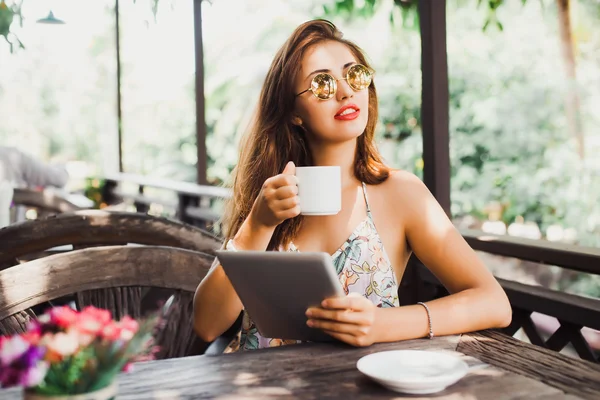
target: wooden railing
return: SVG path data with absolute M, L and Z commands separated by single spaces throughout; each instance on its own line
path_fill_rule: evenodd
M 502 331 L 512 336 L 522 328 L 524 332 L 532 343 L 556 351 L 560 351 L 570 344 L 581 358 L 592 361 L 600 361 L 597 351 L 589 345 L 581 330 L 600 330 L 600 300 L 565 293 L 538 286 L 533 286 L 503 279 L 498 279 L 509 297 L 513 310 L 513 320 L 510 326 Z M 177 195 L 178 202 L 168 205 L 177 210 L 177 217 L 185 222 L 203 227 L 219 219 L 219 215 L 211 209 L 212 201 L 229 198 L 231 194 L 229 189 L 156 179 L 130 174 L 119 174 L 106 177 L 105 195 L 114 199 L 128 199 L 134 203 L 138 211 L 145 212 L 151 203 L 161 201 L 148 197 L 144 192 L 144 188 L 149 187 L 171 191 Z M 600 249 L 545 241 L 495 235 L 473 230 L 461 230 L 462 235 L 474 250 L 502 256 L 562 267 L 567 269 L 591 274 L 600 275 Z M 412 268 L 408 268 L 401 284 L 401 303 L 408 304 L 418 301 L 424 301 L 448 294 L 443 286 L 414 256 L 411 260 Z M 539 313 L 558 319 L 559 327 L 554 333 L 540 332 L 532 317 L 532 313 Z M 132 184 L 138 188 L 135 193 L 126 193 L 121 189 L 124 183 Z
M 227 199 L 231 196 L 230 190 L 225 188 L 188 183 L 156 178 L 152 178 L 140 175 L 124 173 L 106 175 L 103 197 L 110 204 L 115 204 L 121 201 L 131 201 L 138 212 L 147 213 L 151 204 L 160 204 L 174 209 L 176 217 L 182 221 L 199 227 L 206 228 L 218 221 L 221 215 L 213 209 L 215 201 Z M 153 188 L 173 192 L 176 196 L 176 201 L 172 202 L 150 197 L 145 191 L 146 188 Z M 138 187 L 134 192 L 128 192 L 123 189 L 124 184 L 128 184 Z
M 600 330 L 600 299 L 585 297 L 558 291 L 540 286 L 533 286 L 498 278 L 509 298 L 513 311 L 512 323 L 502 331 L 512 336 L 522 328 L 531 343 L 559 352 L 570 345 L 581 358 L 591 361 L 600 362 L 597 343 L 594 349 L 586 339 L 584 332 L 593 335 L 595 330 Z M 461 230 L 462 235 L 473 249 L 487 253 L 561 267 L 591 274 L 600 275 L 600 249 L 545 241 L 495 235 L 473 230 Z M 422 284 L 416 296 L 419 301 L 440 297 L 448 293 L 439 282 L 418 260 L 414 260 L 418 279 Z M 556 318 L 559 328 L 553 332 L 541 332 L 540 327 L 534 322 L 533 312 Z
M 557 291 L 538 286 L 526 285 L 511 281 L 499 280 L 510 299 L 513 310 L 513 322 L 504 332 L 513 336 L 521 327 L 533 344 L 559 351 L 571 344 L 580 357 L 591 361 L 600 362 L 598 351 L 590 346 L 582 333 L 584 327 L 600 330 L 600 299 L 589 298 Z M 491 235 L 475 231 L 461 231 L 463 235 L 473 249 L 493 254 L 521 259 L 543 264 L 557 266 L 572 270 L 596 275 L 600 275 L 600 248 L 593 248 L 561 243 L 503 236 Z M 558 319 L 559 328 L 544 340 L 531 318 L 534 311 Z
M 600 248 L 593 248 L 563 243 L 529 239 L 507 236 L 494 235 L 479 231 L 471 230 L 461 230 L 462 235 L 473 249 L 493 254 L 516 258 L 544 264 L 553 265 L 591 274 L 600 275 Z

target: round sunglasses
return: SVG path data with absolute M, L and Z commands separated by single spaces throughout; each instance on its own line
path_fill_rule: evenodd
M 346 80 L 350 87 L 355 91 L 360 91 L 368 88 L 372 81 L 372 77 L 375 71 L 361 64 L 354 64 L 348 69 L 344 78 L 337 79 L 328 73 L 319 73 L 313 77 L 309 88 L 297 94 L 296 96 L 300 96 L 310 90 L 314 96 L 321 100 L 327 100 L 332 98 L 337 92 L 337 80 Z

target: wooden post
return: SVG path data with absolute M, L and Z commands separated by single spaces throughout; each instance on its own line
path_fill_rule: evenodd
M 120 45 L 120 28 L 119 5 L 119 0 L 115 0 L 115 29 L 116 51 L 116 57 L 117 99 L 117 125 L 118 141 L 118 164 L 119 172 L 123 172 L 123 149 L 122 151 L 123 144 L 122 121 L 122 111 L 121 80 L 121 74 L 122 76 L 121 68 Z
M 206 177 L 207 167 L 206 136 L 207 132 L 205 117 L 204 79 L 203 41 L 202 32 L 202 0 L 194 0 L 194 22 L 195 44 L 195 58 L 196 72 L 195 76 L 196 104 L 196 126 L 197 148 L 197 183 L 202 184 L 207 184 L 207 175 Z
M 423 134 L 424 182 L 450 217 L 450 167 L 449 144 L 449 96 L 446 39 L 446 0 L 419 0 L 418 8 L 420 21 L 422 61 L 422 96 L 421 115 Z
M 420 21 L 421 41 L 422 96 L 421 113 L 423 141 L 424 182 L 445 211 L 450 217 L 450 169 L 449 146 L 449 97 L 446 40 L 446 0 L 419 0 L 418 7 Z M 414 304 L 418 301 L 428 301 L 436 296 L 431 286 L 426 283 L 421 275 L 422 263 L 414 256 L 410 258 L 400 285 L 399 296 L 402 305 Z
M 141 201 L 134 201 L 134 205 L 136 209 L 136 212 L 141 213 L 148 213 L 149 209 L 149 204 Z M 144 189 L 145 189 L 144 185 L 139 185 L 138 190 L 139 197 L 144 195 Z

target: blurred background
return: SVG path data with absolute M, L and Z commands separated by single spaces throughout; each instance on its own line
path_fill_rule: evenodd
M 298 24 L 316 17 L 328 18 L 365 51 L 377 72 L 376 79 L 381 113 L 376 135 L 379 147 L 389 165 L 423 176 L 421 121 L 421 43 L 416 1 L 403 0 L 201 0 L 201 33 L 194 29 L 194 0 L 1 0 L 0 5 L 0 145 L 16 147 L 44 161 L 67 163 L 71 190 L 88 190 L 99 185 L 107 174 L 123 172 L 177 181 L 224 185 L 238 157 L 237 145 L 254 111 L 261 85 L 274 53 Z M 447 0 L 447 37 L 450 101 L 451 211 L 456 226 L 497 234 L 600 248 L 600 0 Z M 600 277 L 482 253 L 482 257 L 497 276 L 593 297 L 600 297 Z M 204 115 L 197 114 L 196 63 L 198 53 L 203 66 Z M 197 115 L 205 129 L 205 142 L 197 147 Z M 197 167 L 198 154 L 206 154 L 206 170 Z

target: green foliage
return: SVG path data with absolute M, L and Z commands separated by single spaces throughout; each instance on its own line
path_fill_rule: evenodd
M 15 1 L 8 5 L 5 0 L 0 0 L 0 36 L 4 37 L 5 41 L 9 44 L 10 52 L 13 53 L 15 44 L 17 44 L 19 48 L 23 49 L 25 48 L 23 44 L 19 39 L 11 30 L 11 26 L 16 19 L 19 19 L 21 27 L 22 26 L 23 20 L 21 12 L 22 0 L 18 3 Z
M 37 393 L 49 396 L 54 395 L 84 393 L 88 391 L 86 383 L 90 377 L 84 374 L 85 367 L 88 362 L 93 359 L 95 353 L 93 348 L 89 347 L 82 350 L 72 356 L 68 357 L 60 363 L 55 364 L 51 364 L 43 383 L 36 388 Z
M 347 21 L 372 18 L 385 1 L 379 0 L 365 0 L 361 1 L 349 0 L 335 0 L 330 4 L 322 4 L 322 18 L 341 18 Z M 394 0 L 395 8 L 390 12 L 389 19 L 390 23 L 394 26 L 401 26 L 407 28 L 419 30 L 419 22 L 417 6 L 417 0 Z
M 372 18 L 378 7 L 385 0 L 363 0 L 359 1 L 351 0 L 332 0 L 332 4 L 323 4 L 323 17 L 343 16 L 346 20 L 361 18 Z M 418 0 L 393 0 L 397 10 L 393 10 L 390 14 L 390 22 L 401 26 L 414 28 L 418 29 L 419 25 L 418 10 Z M 491 25 L 500 31 L 504 31 L 504 26 L 498 15 L 498 10 L 506 4 L 505 0 L 477 0 L 476 4 L 477 8 L 485 8 L 486 12 L 482 24 L 482 30 L 486 31 Z M 461 0 L 448 0 L 449 4 L 455 6 L 471 5 L 469 1 Z M 535 0 L 539 2 L 543 7 L 547 7 L 546 3 L 553 4 L 554 0 Z M 533 2 L 534 0 L 521 0 L 521 3 L 524 7 L 529 2 Z M 398 19 L 398 10 L 400 15 Z M 600 12 L 600 5 L 598 9 Z

